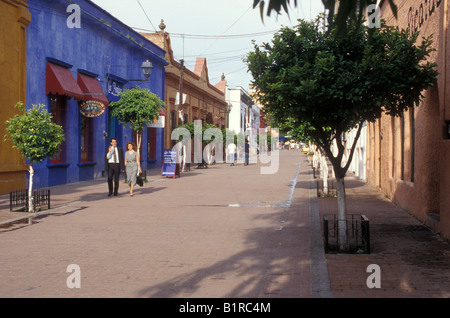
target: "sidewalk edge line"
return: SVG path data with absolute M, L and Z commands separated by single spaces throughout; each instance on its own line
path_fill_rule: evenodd
M 311 246 L 311 262 L 310 266 L 311 280 L 310 284 L 311 288 L 311 297 L 316 298 L 332 298 L 327 261 L 325 254 L 322 235 L 321 228 L 318 200 L 311 169 L 309 169 L 309 182 L 310 186 L 309 193 L 309 201 Z

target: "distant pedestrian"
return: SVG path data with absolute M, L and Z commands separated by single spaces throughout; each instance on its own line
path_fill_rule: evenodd
M 105 170 L 107 170 L 108 180 L 108 189 L 109 191 L 108 196 L 112 195 L 117 196 L 118 195 L 119 181 L 120 172 L 124 170 L 124 157 L 122 148 L 117 146 L 117 138 L 112 138 L 110 143 L 111 143 L 106 153 L 105 158 Z
M 235 157 L 236 153 L 236 145 L 232 142 L 230 143 L 229 143 L 227 147 L 228 153 L 229 158 L 230 166 L 234 166 Z
M 139 155 L 136 150 L 136 145 L 132 142 L 128 142 L 126 146 L 127 150 L 125 154 L 125 164 L 127 179 L 130 189 L 130 196 L 133 196 L 133 190 L 136 183 L 138 172 L 142 174 L 142 171 L 140 165 L 140 160 Z
M 250 150 L 248 141 L 246 138 L 244 147 L 244 165 L 248 165 L 249 163 L 249 150 Z

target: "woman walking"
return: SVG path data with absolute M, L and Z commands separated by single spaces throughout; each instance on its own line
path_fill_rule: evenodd
M 134 187 L 136 184 L 137 174 L 142 172 L 140 165 L 139 155 L 136 150 L 136 145 L 132 142 L 128 142 L 126 146 L 127 152 L 126 150 L 125 157 L 125 164 L 127 180 L 130 188 L 130 196 L 133 196 L 133 191 Z

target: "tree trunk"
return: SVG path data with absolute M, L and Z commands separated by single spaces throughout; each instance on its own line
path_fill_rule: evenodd
M 334 175 L 336 179 L 336 183 L 338 203 L 338 243 L 341 251 L 347 250 L 348 246 L 347 219 L 347 206 L 344 179 L 347 171 L 352 160 L 353 155 L 364 123 L 360 123 L 357 130 L 345 167 L 341 167 L 343 156 L 345 153 L 345 147 L 342 138 L 342 132 L 337 130 L 335 136 L 338 153 L 335 157 L 331 150 L 330 144 L 322 144 L 321 146 L 327 155 L 333 167 Z
M 347 227 L 347 221 L 346 223 L 347 215 L 347 210 L 346 197 L 345 190 L 344 177 L 336 177 L 337 187 L 338 211 L 338 243 L 340 247 L 340 250 L 344 250 L 348 246 Z
M 29 177 L 29 183 L 28 196 L 29 200 L 28 201 L 29 205 L 28 208 L 28 212 L 34 212 L 33 206 L 34 206 L 33 186 L 33 182 L 34 170 L 32 166 L 32 163 L 30 163 L 29 172 L 30 176 Z
M 137 152 L 139 156 L 140 159 L 140 152 L 141 138 L 141 134 L 143 134 L 138 132 L 136 135 L 137 143 Z
M 181 171 L 186 171 L 186 145 L 183 144 L 182 146 L 182 150 L 183 154 L 182 152 L 183 157 L 182 162 L 182 167 Z
M 327 162 L 326 157 L 325 155 L 321 153 L 320 161 L 321 163 L 320 165 L 322 169 L 322 173 L 323 187 L 324 194 L 326 197 L 329 193 L 328 184 L 328 166 Z

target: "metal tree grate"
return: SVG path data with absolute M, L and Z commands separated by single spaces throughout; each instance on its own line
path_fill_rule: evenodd
M 28 190 L 19 190 L 10 192 L 10 212 L 21 212 L 28 211 L 29 198 L 28 194 Z M 50 192 L 49 188 L 44 190 L 37 190 L 33 191 L 33 209 L 34 213 L 38 209 L 46 208 L 50 210 Z
M 370 254 L 370 231 L 369 220 L 365 215 L 353 214 L 348 214 L 346 220 L 338 220 L 337 215 L 333 215 L 330 220 L 327 215 L 323 215 L 323 228 L 325 251 L 327 253 L 343 252 L 352 253 L 361 253 Z M 346 234 L 347 242 L 339 242 L 339 222 L 345 222 L 346 228 Z

